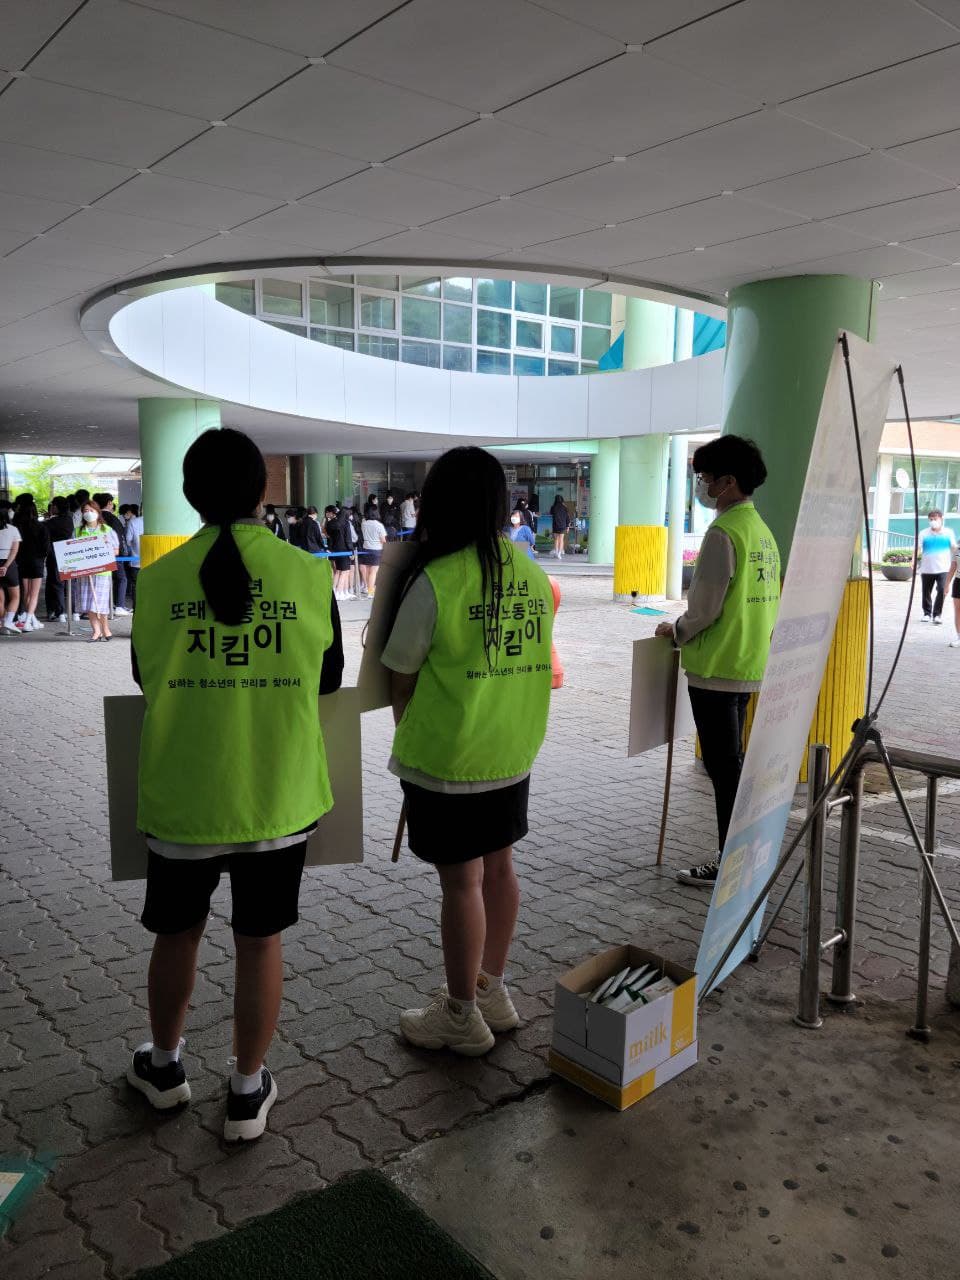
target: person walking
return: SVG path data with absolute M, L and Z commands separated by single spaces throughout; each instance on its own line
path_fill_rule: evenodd
M 697 448 L 692 459 L 697 500 L 719 513 L 704 536 L 688 595 L 686 612 L 674 622 L 659 623 L 654 633 L 679 645 L 704 764 L 714 789 L 719 848 L 715 857 L 676 874 L 680 883 L 709 888 L 716 882 L 742 768 L 744 723 L 750 694 L 760 689 L 780 601 L 780 561 L 776 541 L 750 499 L 768 475 L 759 449 L 750 441 L 728 434 Z
M 74 535 L 74 526 L 67 499 L 58 495 L 51 500 L 51 515 L 45 523 L 50 544 L 46 559 L 46 574 L 45 599 L 48 621 L 66 621 L 64 587 L 60 577 L 53 546 L 55 542 L 71 539 Z
M 20 602 L 22 621 L 18 623 L 19 629 L 26 633 L 42 630 L 45 625 L 36 618 L 36 613 L 46 557 L 50 549 L 50 536 L 45 524 L 40 521 L 36 505 L 30 495 L 22 495 L 15 507 L 15 522 L 20 534 L 20 544 L 17 554 L 17 563 L 20 585 Z
M 371 507 L 362 522 L 361 529 L 360 574 L 368 596 L 372 599 L 375 594 L 376 583 L 382 556 L 382 549 L 387 541 L 387 530 L 378 517 L 377 507 Z
M 160 1111 L 188 1102 L 191 1089 L 179 1054 L 212 892 L 224 870 L 230 875 L 236 961 L 234 1001 L 235 1068 L 229 1083 L 223 1132 L 226 1141 L 254 1140 L 263 1133 L 278 1087 L 264 1060 L 276 1029 L 283 984 L 282 931 L 297 922 L 299 891 L 308 837 L 333 803 L 316 700 L 340 687 L 344 659 L 328 560 L 303 555 L 273 535 L 257 517 L 267 480 L 264 458 L 249 437 L 230 429 L 206 430 L 188 449 L 183 462 L 183 493 L 205 522 L 198 533 L 141 572 L 132 641 L 133 673 L 147 700 L 140 749 L 138 823 L 149 848 L 143 926 L 155 935 L 147 982 L 152 1039 L 134 1052 L 126 1080 Z
M 943 513 L 938 508 L 928 511 L 928 529 L 921 534 L 917 554 L 922 586 L 922 621 L 940 625 L 946 586 L 957 549 L 957 541 L 952 529 L 943 525 Z
M 554 540 L 554 550 L 553 555 L 558 559 L 562 559 L 564 555 L 564 544 L 571 521 L 569 511 L 561 496 L 558 492 L 550 510 L 552 521 L 552 529 Z
M 77 578 L 74 608 L 78 614 L 86 614 L 93 632 L 88 642 L 107 641 L 113 638 L 109 623 L 110 600 L 112 585 L 112 573 L 108 570 Z M 119 554 L 119 541 L 116 534 L 104 520 L 98 504 L 94 499 L 86 499 L 81 510 L 82 526 L 76 537 L 106 536 L 113 555 Z
M 510 525 L 507 531 L 512 542 L 520 544 L 525 547 L 528 555 L 532 559 L 536 560 L 535 538 L 532 528 L 525 520 L 521 511 L 515 509 L 510 518 Z
M 409 847 L 416 857 L 436 867 L 442 891 L 441 932 L 446 982 L 429 1005 L 400 1015 L 400 1032 L 410 1043 L 429 1049 L 448 1047 L 467 1056 L 479 1056 L 493 1047 L 493 1033 L 514 1027 L 520 1021 L 503 980 L 518 911 L 519 887 L 512 859 L 513 845 L 526 835 L 530 771 L 545 736 L 550 701 L 553 606 L 549 581 L 539 566 L 530 563 L 522 548 L 502 536 L 509 504 L 502 465 L 482 448 L 459 446 L 439 457 L 424 484 L 412 562 L 400 581 L 399 604 L 381 660 L 390 671 L 396 729 L 389 768 L 401 781 L 406 810 Z M 449 500 L 451 492 L 459 495 L 455 510 Z
M 12 520 L 9 509 L 4 501 L 0 506 L 0 603 L 2 603 L 2 625 L 0 625 L 0 634 L 7 636 L 20 636 L 21 632 L 15 625 L 20 603 L 20 590 L 17 557 L 21 539 L 19 530 Z

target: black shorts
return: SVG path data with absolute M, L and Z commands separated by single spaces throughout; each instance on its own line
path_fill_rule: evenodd
M 401 782 L 406 804 L 408 844 L 412 852 L 420 859 L 435 865 L 450 865 L 463 863 L 513 845 L 528 833 L 527 815 L 529 792 L 529 776 L 509 787 L 476 793 L 454 794 L 434 792 L 405 781 Z
M 954 577 L 951 590 L 951 595 L 953 599 L 960 599 L 960 573 Z
M 360 554 L 360 562 L 369 566 L 380 566 L 382 555 L 382 550 L 377 550 L 363 550 Z
M 8 566 L 4 575 L 0 579 L 0 587 L 9 587 L 14 588 L 20 586 L 20 574 L 16 560 L 13 560 Z
M 298 922 L 299 890 L 306 850 L 306 841 L 287 848 L 270 852 L 231 854 L 199 860 L 172 859 L 149 850 L 146 894 L 141 922 L 151 933 L 176 934 L 192 928 L 204 921 L 209 913 L 212 893 L 216 889 L 222 870 L 230 874 L 232 904 L 231 927 L 236 934 L 253 937 L 269 937 Z
M 25 579 L 38 579 L 43 577 L 43 573 L 44 563 L 42 558 L 22 555 L 18 557 L 17 564 L 21 581 Z

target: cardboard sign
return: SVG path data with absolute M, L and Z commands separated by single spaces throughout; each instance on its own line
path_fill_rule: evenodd
M 672 679 L 673 645 L 665 638 L 649 637 L 634 641 L 629 728 L 628 758 L 666 744 L 669 737 L 669 704 Z M 674 739 L 678 740 L 693 735 L 695 731 L 685 672 L 681 668 L 678 676 L 675 703 Z
M 363 860 L 363 806 L 359 700 L 355 689 L 349 688 L 319 698 L 319 718 L 323 730 L 334 808 L 319 821 L 316 833 L 307 842 L 306 866 L 358 863 Z M 112 879 L 117 880 L 144 879 L 147 873 L 147 847 L 143 834 L 136 829 L 140 739 L 146 702 L 141 695 L 104 697 Z
M 386 645 L 395 612 L 395 606 L 403 572 L 410 563 L 415 553 L 416 545 L 409 541 L 386 544 L 383 549 L 380 568 L 377 578 L 375 595 L 364 637 L 364 648 L 357 683 L 357 692 L 361 712 L 391 705 L 390 671 L 379 661 Z
M 845 364 L 838 344 L 830 364 L 782 592 L 780 607 L 727 838 L 696 963 L 701 983 L 706 982 L 772 871 L 779 856 L 790 810 L 854 549 L 863 521 L 858 462 Z M 891 359 L 856 337 L 848 336 L 865 474 L 871 476 L 877 457 L 895 367 Z M 721 981 L 747 956 L 759 934 L 764 907 L 760 907 L 712 986 Z
M 101 573 L 114 571 L 116 567 L 116 551 L 112 545 L 110 537 L 105 533 L 97 535 L 55 541 L 52 545 L 60 578 L 64 580 Z

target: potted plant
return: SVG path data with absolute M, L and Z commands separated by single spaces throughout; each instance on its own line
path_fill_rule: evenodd
M 880 567 L 883 575 L 888 581 L 908 581 L 912 578 L 914 571 L 914 552 L 910 549 L 900 549 L 896 550 L 890 550 L 884 553 Z
M 682 574 L 682 588 L 686 590 L 690 587 L 694 570 L 699 552 L 692 549 L 686 549 L 683 551 Z

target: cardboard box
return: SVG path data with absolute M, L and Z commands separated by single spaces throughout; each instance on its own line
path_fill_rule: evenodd
M 618 1086 L 574 1061 L 567 1058 L 555 1048 L 551 1049 L 548 1060 L 551 1069 L 557 1074 L 620 1111 L 626 1109 L 691 1066 L 695 1065 L 698 1055 L 698 1042 L 694 1041 L 686 1049 L 662 1062 L 658 1067 L 635 1079 L 625 1087 Z
M 696 1043 L 696 973 L 636 946 L 619 946 L 587 960 L 556 981 L 554 1009 L 554 1048 L 560 1056 L 622 1090 Z M 627 966 L 634 968 L 653 963 L 678 985 L 654 1001 L 620 1013 L 584 998 L 603 981 Z

